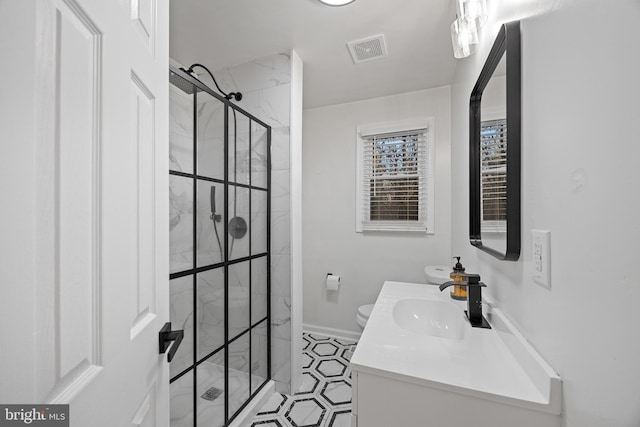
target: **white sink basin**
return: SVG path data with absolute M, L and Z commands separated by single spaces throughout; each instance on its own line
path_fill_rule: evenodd
M 514 410 L 524 407 L 530 426 L 560 426 L 560 415 L 562 411 L 562 383 L 560 378 L 519 332 L 494 303 L 483 297 L 484 313 L 493 329 L 471 328 L 464 313 L 467 303 L 450 299 L 448 292 L 441 292 L 437 286 L 386 281 L 383 286 L 350 363 L 358 381 L 354 380 L 354 407 L 362 408 L 365 391 L 371 389 L 373 406 L 379 407 L 379 389 L 386 389 L 380 378 L 391 379 L 399 384 L 411 383 L 411 388 L 392 388 L 408 391 L 397 393 L 404 409 L 407 396 L 411 396 L 417 407 L 425 403 L 430 412 L 442 408 L 445 419 L 451 415 L 446 409 L 458 405 L 457 395 L 462 395 L 469 399 L 480 399 L 493 405 L 486 412 L 508 417 L 511 422 L 482 425 L 515 425 L 514 419 L 521 420 Z M 441 425 L 463 425 L 459 417 Z M 424 388 L 426 394 L 417 394 L 416 385 Z M 366 425 L 392 425 L 392 423 L 370 423 Z M 547 421 L 538 423 L 543 418 Z
M 448 302 L 426 299 L 408 298 L 397 301 L 394 306 L 392 315 L 395 323 L 402 329 L 420 334 L 458 340 L 462 338 L 465 324 L 464 312 L 458 307 Z

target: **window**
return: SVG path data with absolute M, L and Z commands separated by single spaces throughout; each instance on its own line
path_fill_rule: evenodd
M 487 120 L 481 123 L 480 147 L 481 151 L 480 156 L 481 166 L 480 170 L 481 176 L 481 230 L 486 232 L 495 231 L 506 231 L 506 172 L 507 134 L 506 119 Z
M 358 128 L 358 175 L 356 215 L 356 231 L 424 231 L 433 234 L 433 148 L 431 119 L 422 121 L 400 122 L 384 125 L 374 125 Z

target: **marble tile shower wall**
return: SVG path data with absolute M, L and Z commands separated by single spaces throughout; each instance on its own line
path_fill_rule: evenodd
M 236 66 L 217 70 L 214 74 L 220 85 L 225 91 L 241 91 L 244 97 L 237 105 L 265 122 L 272 127 L 272 182 L 271 242 L 272 314 L 272 374 L 279 392 L 290 393 L 291 371 L 291 309 L 290 238 L 290 110 L 291 88 L 291 62 L 289 54 L 280 54 L 262 58 Z

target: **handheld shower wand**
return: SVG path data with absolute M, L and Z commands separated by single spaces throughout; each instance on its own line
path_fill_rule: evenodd
M 216 236 L 217 242 L 219 247 L 221 260 L 224 260 L 222 247 L 217 228 L 217 223 L 220 222 L 222 217 L 221 214 L 216 214 L 216 209 L 215 192 L 216 188 L 213 184 L 210 188 L 210 199 L 211 213 L 210 218 L 213 222 L 214 229 Z
M 214 223 L 220 222 L 221 220 L 221 214 L 216 214 L 216 208 L 215 193 L 216 187 L 212 185 L 210 188 L 210 198 L 211 212 L 210 219 L 214 221 Z

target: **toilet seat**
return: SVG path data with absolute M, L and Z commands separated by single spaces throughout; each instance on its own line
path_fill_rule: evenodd
M 452 269 L 451 267 L 443 265 L 436 265 L 432 266 L 426 266 L 424 269 L 428 284 L 439 285 L 450 280 L 450 273 Z
M 358 312 L 356 317 L 356 321 L 359 326 L 364 329 L 365 326 L 371 314 L 374 304 L 365 304 L 367 305 L 363 305 L 358 308 Z

